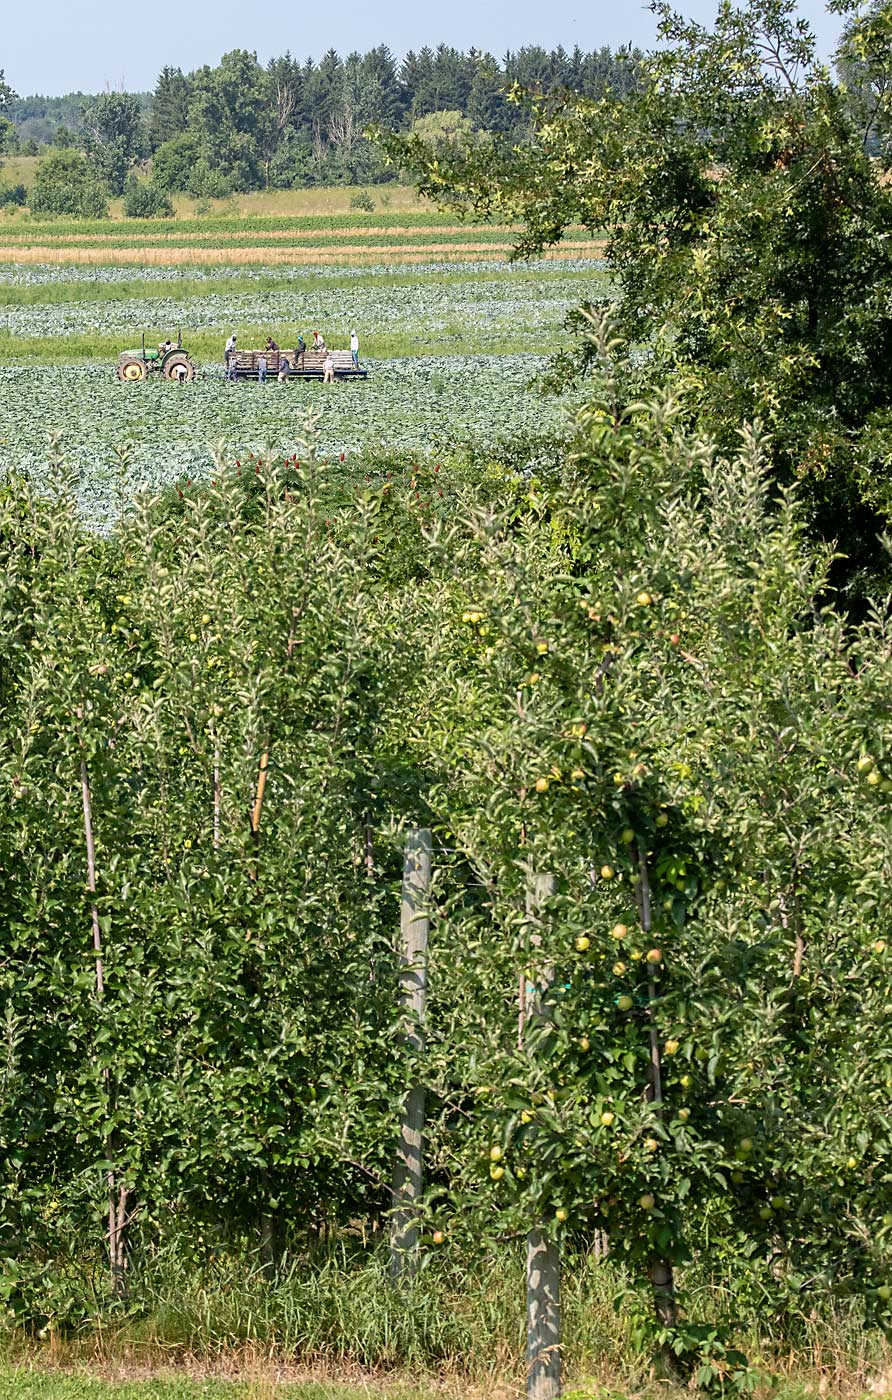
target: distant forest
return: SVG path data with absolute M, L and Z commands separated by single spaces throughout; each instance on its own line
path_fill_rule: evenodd
M 401 62 L 384 46 L 342 58 L 332 49 L 319 61 L 299 61 L 287 53 L 262 66 L 254 53 L 238 49 L 189 74 L 168 66 L 160 74 L 153 93 L 68 94 L 60 97 L 19 96 L 7 85 L 8 100 L 0 106 L 7 134 L 0 133 L 0 149 L 33 151 L 46 145 L 80 151 L 114 194 L 132 169 L 151 160 L 152 179 L 163 191 L 215 196 L 261 188 L 283 188 L 320 183 L 373 183 L 393 177 L 377 149 L 362 135 L 371 124 L 419 131 L 432 140 L 524 139 L 527 111 L 507 98 L 513 84 L 544 92 L 568 89 L 590 98 L 633 90 L 641 54 L 635 50 L 551 50 L 529 45 L 498 60 L 490 54 L 441 46 L 408 53 Z

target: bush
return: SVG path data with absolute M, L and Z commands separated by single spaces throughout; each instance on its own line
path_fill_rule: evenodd
M 71 215 L 90 218 L 107 217 L 109 212 L 106 192 L 94 175 L 82 153 L 73 149 L 58 149 L 50 152 L 38 168 L 30 200 L 31 210 L 35 213 L 54 215 Z
M 21 183 L 14 186 L 0 186 L 0 207 L 13 206 L 24 206 L 27 199 L 27 194 L 26 187 Z
M 172 192 L 191 192 L 191 176 L 199 156 L 199 150 L 196 138 L 191 134 L 184 132 L 163 143 L 154 153 L 151 167 L 153 183 L 159 188 Z
M 127 218 L 172 218 L 175 212 L 167 191 L 152 182 L 142 183 L 131 177 L 124 192 L 124 212 Z
M 361 190 L 351 197 L 349 206 L 351 210 L 357 210 L 367 212 L 373 212 L 375 208 L 375 204 L 370 195 L 367 191 Z

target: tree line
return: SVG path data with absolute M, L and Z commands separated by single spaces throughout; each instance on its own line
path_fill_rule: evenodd
M 129 172 L 151 157 L 153 182 L 160 190 L 212 197 L 264 188 L 286 188 L 313 184 L 372 183 L 392 177 L 380 152 L 364 135 L 375 124 L 398 130 L 418 129 L 437 139 L 455 139 L 457 134 L 491 133 L 522 140 L 529 124 L 526 113 L 506 96 L 513 84 L 543 92 L 568 89 L 594 99 L 609 89 L 621 94 L 633 90 L 640 54 L 633 49 L 584 51 L 525 46 L 501 59 L 475 49 L 465 52 L 445 45 L 408 53 L 401 62 L 383 44 L 363 54 L 354 51 L 343 60 L 333 48 L 319 61 L 301 61 L 287 53 L 262 65 L 254 52 L 238 49 L 190 73 L 165 66 L 152 94 L 113 92 L 95 96 L 19 97 L 10 89 L 1 110 L 0 151 L 34 147 L 36 133 L 59 148 L 82 152 L 96 181 L 114 195 L 122 194 Z M 61 175 L 72 178 L 77 163 L 70 156 L 54 162 Z

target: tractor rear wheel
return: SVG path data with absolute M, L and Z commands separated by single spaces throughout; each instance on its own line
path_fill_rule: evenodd
M 119 361 L 117 368 L 117 376 L 119 380 L 126 382 L 134 382 L 145 380 L 148 374 L 148 367 L 144 361 L 134 358 L 125 358 Z
M 182 351 L 176 351 L 165 356 L 162 368 L 163 376 L 170 380 L 176 380 L 191 382 L 195 379 L 195 365 L 186 353 Z

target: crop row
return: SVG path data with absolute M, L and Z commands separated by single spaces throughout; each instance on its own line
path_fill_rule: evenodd
M 578 298 L 591 296 L 593 285 L 602 285 L 603 264 L 593 259 L 574 262 L 521 262 L 506 268 L 503 262 L 424 265 L 416 269 L 381 263 L 367 268 L 284 266 L 272 268 L 237 267 L 197 268 L 190 273 L 187 268 L 96 268 L 79 266 L 0 264 L 0 308 L 72 302 L 144 301 L 159 297 L 192 298 L 218 293 L 227 296 L 243 292 L 291 291 L 300 295 L 360 285 L 377 288 L 382 295 L 388 295 L 391 287 L 436 283 L 442 286 L 456 286 L 468 279 L 497 282 L 535 299 L 541 286 L 554 287 L 553 278 L 560 277 L 568 290 L 575 280 Z
M 305 290 L 297 280 L 279 289 L 203 290 L 199 282 L 193 295 L 91 300 L 53 300 L 44 304 L 5 305 L 0 313 L 0 337 L 59 338 L 92 332 L 132 337 L 140 328 L 159 336 L 179 326 L 195 331 L 206 329 L 228 330 L 242 324 L 268 324 L 271 329 L 311 330 L 318 325 L 331 334 L 347 335 L 355 326 L 372 344 L 375 333 L 412 332 L 423 335 L 447 325 L 465 324 L 469 343 L 478 350 L 518 329 L 552 335 L 574 305 L 599 291 L 600 276 L 593 272 L 591 282 L 576 275 L 563 276 L 560 264 L 554 263 L 551 272 L 537 277 L 473 278 L 364 284 L 360 282 L 329 286 L 319 282 Z

